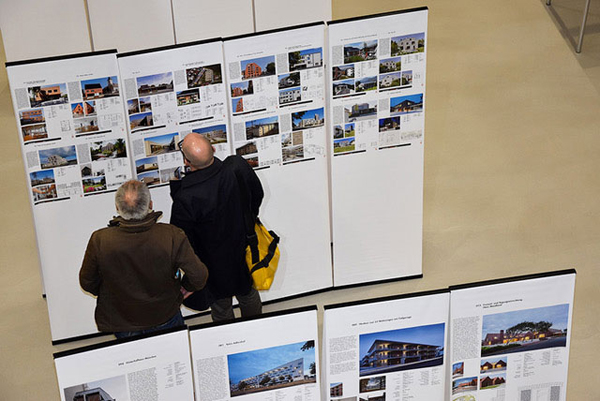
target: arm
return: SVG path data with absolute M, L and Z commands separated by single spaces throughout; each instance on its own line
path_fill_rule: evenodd
M 202 289 L 206 284 L 208 276 L 208 271 L 204 263 L 198 258 L 185 235 L 181 230 L 177 230 L 177 237 L 178 246 L 175 255 L 175 269 L 180 269 L 185 273 L 181 281 L 181 284 L 184 289 L 191 292 Z
M 100 286 L 102 281 L 99 272 L 99 268 L 96 256 L 96 248 L 94 238 L 94 234 L 93 234 L 89 241 L 86 249 L 84 259 L 79 274 L 80 286 L 86 291 L 96 296 L 98 296 Z
M 237 167 L 238 170 L 241 174 L 248 190 L 248 194 L 250 201 L 251 213 L 255 216 L 259 216 L 259 209 L 264 196 L 263 188 L 259 178 L 252 167 L 247 162 L 247 161 L 240 156 L 238 160 Z

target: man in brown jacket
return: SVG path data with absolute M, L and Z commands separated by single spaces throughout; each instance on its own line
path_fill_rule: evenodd
M 206 266 L 199 260 L 182 230 L 170 224 L 156 223 L 162 212 L 153 212 L 149 191 L 145 183 L 134 180 L 126 181 L 117 191 L 115 201 L 119 216 L 110 221 L 108 227 L 95 231 L 90 238 L 79 275 L 81 288 L 98 297 L 95 318 L 99 331 L 113 333 L 120 338 L 141 334 L 185 324 L 179 309 L 185 295 L 203 288 L 207 281 L 208 273 Z

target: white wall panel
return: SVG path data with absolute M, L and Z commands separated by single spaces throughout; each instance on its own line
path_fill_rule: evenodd
M 117 48 L 120 52 L 124 52 L 174 44 L 173 21 L 170 0 L 154 0 L 150 1 L 140 0 L 129 0 L 125 2 L 117 0 L 88 0 L 88 5 L 94 50 L 100 50 Z
M 224 0 L 218 1 L 196 0 L 172 0 L 176 39 L 177 43 L 181 43 L 218 37 L 224 37 L 254 32 L 252 0 Z
M 47 0 L 43 1 L 29 0 L 1 0 L 0 5 L 0 27 L 2 34 L 7 61 L 12 61 L 75 53 L 86 52 L 91 50 L 85 9 L 83 0 Z
M 290 0 L 255 0 L 256 31 L 259 31 L 319 21 L 328 21 L 332 19 L 332 10 L 331 1 L 327 0 L 305 0 L 301 2 Z

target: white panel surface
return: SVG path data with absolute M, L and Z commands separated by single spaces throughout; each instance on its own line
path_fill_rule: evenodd
M 115 48 L 122 52 L 174 44 L 173 24 L 170 0 L 130 0 L 126 1 L 114 0 L 88 0 L 88 7 L 94 50 L 111 49 Z
M 49 311 L 53 341 L 97 332 L 94 320 L 95 299 L 84 293 L 79 286 L 78 274 L 88 239 L 93 231 L 105 226 L 115 213 L 114 192 L 120 184 L 131 177 L 131 167 L 127 152 L 125 122 L 119 88 L 118 69 L 115 52 L 48 61 L 10 65 L 7 69 L 16 117 L 19 127 L 32 208 Z
M 256 30 L 261 31 L 319 21 L 328 21 L 332 19 L 332 9 L 331 0 L 307 0 L 300 2 L 293 0 L 254 0 L 256 24 Z
M 7 61 L 12 61 L 75 53 L 91 51 L 87 21 L 83 0 L 46 0 L 42 1 L 30 0 L 2 0 L 0 4 L 0 27 L 2 34 Z
M 265 190 L 265 196 L 259 216 L 267 228 L 275 231 L 281 238 L 280 246 L 281 257 L 271 290 L 261 292 L 262 300 L 272 300 L 329 287 L 332 283 L 328 202 L 325 107 L 325 75 L 323 58 L 324 36 L 324 24 L 315 24 L 299 29 L 292 28 L 266 34 L 257 34 L 225 41 L 224 46 L 231 110 L 231 135 L 234 152 L 243 156 L 256 169 Z
M 177 43 L 181 43 L 218 37 L 224 37 L 254 32 L 254 26 L 252 4 L 252 0 L 224 0 L 220 1 L 198 0 L 172 0 L 176 39 Z
M 338 286 L 419 275 L 422 271 L 423 156 L 424 116 L 427 9 L 419 9 L 331 23 L 329 29 L 330 124 L 333 142 L 331 157 L 331 171 L 334 272 L 334 285 Z

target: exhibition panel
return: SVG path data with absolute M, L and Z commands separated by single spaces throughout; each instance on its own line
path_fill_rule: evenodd
M 116 51 L 103 52 L 11 63 L 6 64 L 16 118 L 21 136 L 21 145 L 29 190 L 44 283 L 47 298 L 53 341 L 96 332 L 93 316 L 95 300 L 79 289 L 78 274 L 88 238 L 95 229 L 105 226 L 115 212 L 114 193 L 119 185 L 131 177 L 131 168 L 126 137 L 125 120 L 120 92 Z
M 322 389 L 324 400 L 352 399 L 371 400 L 444 400 L 445 385 L 449 291 L 440 290 L 423 293 L 325 306 L 323 330 L 325 380 Z
M 317 310 L 316 306 L 267 314 L 253 319 L 236 321 L 224 324 L 208 324 L 190 328 L 191 353 L 193 365 L 196 399 L 206 401 L 228 400 L 238 397 L 249 400 L 309 401 L 320 400 L 319 357 Z
M 451 303 L 450 350 L 451 378 L 448 382 L 447 391 L 452 400 L 462 401 L 479 400 L 562 401 L 566 400 L 568 366 L 576 272 L 572 270 L 562 271 L 451 287 Z
M 155 209 L 163 212 L 163 222 L 169 222 L 171 203 L 168 181 L 181 178 L 183 173 L 183 158 L 179 149 L 179 143 L 190 132 L 200 133 L 208 138 L 215 148 L 215 155 L 222 160 L 229 155 L 227 95 L 223 77 L 223 53 L 220 38 L 203 42 L 185 44 L 118 55 L 118 63 L 124 87 L 123 94 L 128 117 L 128 132 L 132 147 L 131 157 L 135 165 L 136 178 L 144 182 L 150 187 Z
M 281 236 L 279 268 L 271 289 L 262 293 L 263 300 L 272 300 L 331 287 L 331 266 L 326 131 L 325 118 L 324 23 L 303 26 L 225 39 L 224 48 L 231 111 L 230 120 L 230 140 L 236 154 L 245 158 L 255 169 L 265 189 L 265 198 L 261 207 L 260 217 L 264 224 Z
M 108 400 L 131 401 L 135 400 L 180 401 L 194 401 L 194 392 L 190 357 L 188 332 L 185 327 L 179 330 L 131 340 L 118 340 L 103 344 L 73 350 L 55 354 L 55 364 L 59 386 L 61 401 Z
M 331 173 L 334 286 L 340 286 L 422 275 L 423 163 L 425 76 L 427 45 L 427 8 L 411 10 L 339 21 L 329 22 L 329 62 L 328 73 L 330 78 L 329 121 L 333 143 L 330 147 Z

